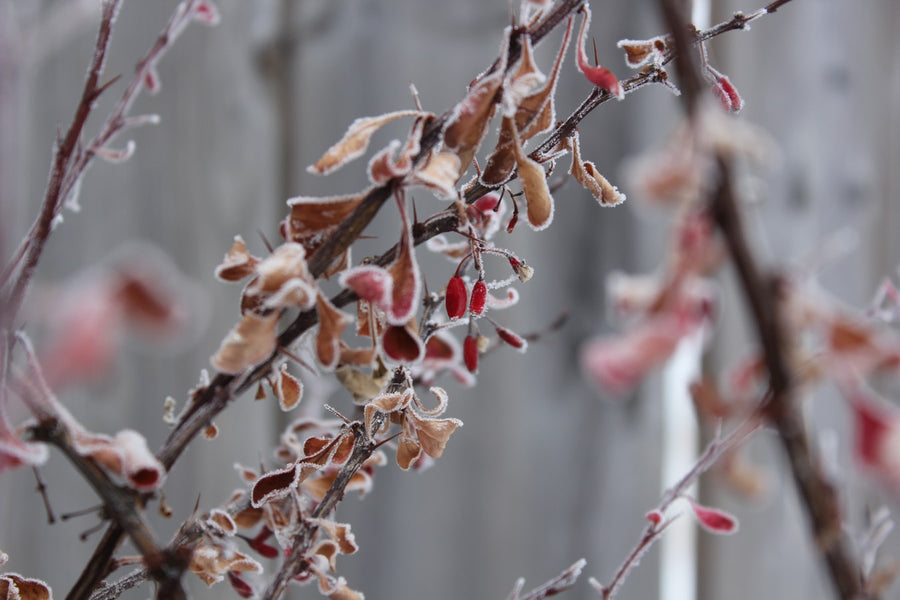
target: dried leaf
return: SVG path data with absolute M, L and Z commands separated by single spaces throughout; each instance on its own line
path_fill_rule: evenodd
M 393 277 L 389 271 L 381 267 L 373 265 L 362 265 L 345 270 L 339 277 L 338 282 L 342 287 L 352 290 L 361 299 L 386 312 L 391 307 L 393 292 Z M 365 323 L 368 319 L 358 318 L 359 323 Z
M 415 362 L 424 355 L 424 345 L 415 330 L 408 325 L 403 326 L 395 325 L 391 325 L 386 328 L 381 341 L 382 348 L 386 356 L 393 361 L 404 363 L 411 363 Z
M 262 317 L 248 312 L 223 340 L 217 352 L 211 359 L 212 365 L 221 372 L 229 374 L 235 374 L 250 366 L 257 364 L 270 356 L 277 346 L 277 335 L 276 330 L 279 314 L 273 313 Z
M 131 487 L 139 491 L 153 491 L 162 485 L 167 471 L 150 450 L 143 435 L 133 430 L 125 429 L 118 432 L 114 438 L 105 435 L 92 433 L 83 429 L 76 423 L 70 426 L 74 449 L 81 455 L 89 456 L 105 469 L 125 479 Z
M 213 525 L 217 528 L 221 530 L 224 535 L 233 536 L 237 531 L 237 524 L 228 513 L 221 509 L 217 508 L 211 510 L 207 520 L 208 523 Z
M 318 293 L 317 310 L 319 318 L 319 325 L 316 337 L 316 351 L 318 360 L 324 369 L 330 371 L 336 369 L 340 355 L 340 342 L 343 331 L 348 324 L 352 322 L 352 317 L 336 308 L 323 294 Z
M 239 236 L 235 236 L 234 241 L 232 246 L 226 254 L 222 262 L 215 270 L 215 277 L 221 281 L 232 282 L 239 281 L 255 273 L 255 269 L 259 259 L 251 255 L 243 239 Z
M 506 28 L 501 49 L 501 60 L 496 70 L 473 83 L 466 96 L 456 107 L 453 114 L 449 119 L 444 134 L 444 146 L 458 155 L 460 160 L 459 177 L 467 169 L 479 147 L 487 131 L 488 125 L 496 109 L 496 97 L 503 84 L 511 28 Z
M 593 85 L 613 95 L 619 100 L 623 100 L 625 95 L 624 90 L 615 75 L 607 68 L 600 66 L 593 66 L 588 62 L 585 51 L 586 34 L 591 18 L 591 13 L 589 5 L 585 4 L 581 7 L 584 17 L 579 32 L 578 38 L 577 61 L 577 67 Z
M 514 117 L 503 115 L 497 143 L 485 166 L 480 179 L 483 185 L 490 187 L 500 186 L 510 180 L 513 174 L 517 159 L 517 155 L 514 146 L 516 142 Z
M 436 419 L 432 418 L 421 418 L 415 415 L 412 419 L 415 427 L 418 440 L 426 454 L 436 459 L 441 457 L 450 436 L 458 427 L 462 426 L 462 422 L 458 419 L 452 418 Z
M 518 69 L 505 83 L 503 89 L 503 115 L 513 116 L 523 99 L 534 91 L 535 87 L 539 86 L 546 80 L 546 76 L 539 70 L 534 60 L 531 36 L 526 33 L 520 37 L 522 51 Z
M 289 199 L 287 203 L 291 210 L 290 215 L 281 223 L 281 233 L 285 240 L 300 243 L 306 250 L 308 255 L 312 255 L 334 229 L 352 213 L 365 197 L 366 191 L 353 195 L 325 197 L 321 198 L 301 196 Z
M 457 199 L 456 182 L 459 178 L 461 167 L 460 157 L 454 152 L 441 151 L 433 154 L 419 167 L 410 174 L 407 179 L 408 184 L 412 186 L 421 186 L 427 188 L 441 198 L 449 200 Z
M 279 372 L 274 389 L 275 394 L 278 399 L 281 410 L 286 412 L 291 410 L 298 405 L 302 397 L 303 390 L 303 386 L 300 380 L 291 375 L 287 370 L 287 365 L 283 364 Z
M 24 577 L 16 573 L 5 573 L 0 576 L 0 597 L 9 600 L 52 600 L 52 591 L 49 585 L 43 581 Z
M 641 68 L 648 65 L 662 66 L 665 55 L 672 43 L 671 37 L 665 36 L 658 36 L 645 40 L 635 40 L 623 39 L 618 42 L 617 46 L 625 51 L 626 64 L 632 68 Z
M 331 173 L 350 161 L 362 155 L 367 149 L 371 136 L 382 126 L 399 118 L 420 115 L 418 111 L 407 110 L 393 112 L 378 116 L 361 118 L 355 120 L 350 126 L 342 139 L 330 148 L 326 152 L 315 164 L 308 167 L 306 171 L 323 175 Z
M 414 243 L 411 226 L 405 225 L 400 242 L 396 259 L 388 268 L 392 280 L 390 308 L 386 311 L 388 324 L 401 326 L 414 317 L 419 305 L 421 292 L 421 277 L 418 264 L 414 254 Z
M 572 162 L 570 173 L 583 187 L 589 191 L 602 206 L 616 206 L 625 201 L 626 196 L 618 191 L 616 187 L 611 185 L 597 170 L 594 164 L 589 161 L 582 161 L 580 154 L 580 142 L 579 135 L 576 131 L 571 139 L 572 155 Z
M 371 375 L 358 370 L 345 367 L 340 367 L 335 372 L 336 377 L 343 387 L 350 392 L 353 397 L 356 404 L 366 403 L 380 393 L 389 378 L 390 373 L 386 371 L 379 376 Z
M 518 139 L 518 135 L 514 134 L 514 147 L 519 177 L 521 181 L 527 204 L 527 216 L 530 226 L 537 231 L 545 229 L 552 222 L 554 207 L 553 199 L 548 186 L 544 170 L 540 165 L 525 154 Z
M 295 483 L 299 466 L 295 463 L 288 466 L 280 470 L 271 471 L 260 476 L 253 484 L 251 488 L 251 505 L 256 508 L 274 499 L 286 496 Z
M 567 28 L 547 83 L 539 90 L 524 98 L 519 104 L 515 116 L 515 125 L 523 143 L 536 135 L 547 131 L 555 125 L 555 95 L 558 78 L 568 46 L 575 17 L 569 17 L 567 24 Z

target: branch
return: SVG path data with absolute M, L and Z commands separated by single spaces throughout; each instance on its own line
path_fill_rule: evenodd
M 810 521 L 815 540 L 823 556 L 833 583 L 840 597 L 846 599 L 875 598 L 863 589 L 860 570 L 842 530 L 841 510 L 836 491 L 827 478 L 818 460 L 814 455 L 799 411 L 794 400 L 791 372 L 784 349 L 785 338 L 778 306 L 778 280 L 760 270 L 744 234 L 737 195 L 733 185 L 730 158 L 720 153 L 716 156 L 717 184 L 709 199 L 715 220 L 723 235 L 736 269 L 763 351 L 765 364 L 769 374 L 770 397 L 765 406 L 767 418 L 777 429 L 788 459 L 793 476 Z M 691 43 L 687 38 L 687 22 L 675 0 L 660 0 L 669 26 L 675 36 L 676 47 L 684 47 Z M 703 84 L 695 66 L 679 69 L 687 89 L 700 89 Z M 756 12 L 752 18 L 774 11 L 788 1 L 779 0 Z M 685 94 L 689 116 L 697 110 L 698 98 L 694 95 Z M 732 19 L 742 25 L 751 18 L 742 19 Z
M 696 480 L 713 466 L 724 453 L 740 445 L 762 426 L 762 412 L 757 412 L 750 415 L 723 438 L 717 434 L 687 473 L 664 493 L 660 503 L 655 510 L 662 514 L 676 500 L 681 497 Z M 601 594 L 603 600 L 611 600 L 632 570 L 637 566 L 641 558 L 674 520 L 670 519 L 658 523 L 650 522 L 645 528 L 638 542 L 620 566 L 607 587 L 592 579 L 591 583 Z

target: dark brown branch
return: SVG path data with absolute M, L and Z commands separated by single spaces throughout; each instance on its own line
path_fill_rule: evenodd
M 34 439 L 51 444 L 61 451 L 103 500 L 105 512 L 129 537 L 143 557 L 149 571 L 159 585 L 158 598 L 185 599 L 186 595 L 181 585 L 181 575 L 186 565 L 175 556 L 163 551 L 156 542 L 152 532 L 137 510 L 142 504 L 140 495 L 135 492 L 115 485 L 106 473 L 94 460 L 79 453 L 73 446 L 68 432 L 60 421 L 54 419 L 42 421 L 31 430 Z
M 709 199 L 715 220 L 722 233 L 736 269 L 762 347 L 765 364 L 769 374 L 770 398 L 766 406 L 766 416 L 778 430 L 796 484 L 812 526 L 814 537 L 826 563 L 832 581 L 840 597 L 849 600 L 874 598 L 863 590 L 861 573 L 842 530 L 841 510 L 836 491 L 830 483 L 812 449 L 793 395 L 792 376 L 785 352 L 785 340 L 778 309 L 778 284 L 775 278 L 764 274 L 758 265 L 744 234 L 738 202 L 732 180 L 731 164 L 728 157 L 720 154 L 717 158 L 716 188 Z M 674 0 L 661 0 L 662 9 L 670 29 L 674 32 L 677 46 L 683 47 L 690 43 L 687 37 L 687 20 Z M 682 86 L 690 90 L 703 89 L 698 66 L 679 68 Z M 698 98 L 693 94 L 685 94 L 688 114 L 693 116 L 697 109 Z M 768 12 L 783 5 L 785 1 L 772 3 L 764 10 Z
M 26 238 L 25 250 L 21 254 L 23 262 L 20 267 L 19 274 L 8 292 L 4 291 L 2 316 L 4 325 L 14 320 L 41 255 L 62 199 L 61 194 L 65 177 L 69 170 L 69 165 L 87 120 L 102 90 L 99 83 L 105 62 L 114 20 L 121 0 L 108 0 L 103 3 L 101 22 L 98 34 L 93 58 L 90 65 L 80 101 L 70 126 L 65 136 L 57 145 L 54 159 L 50 172 L 48 185 L 40 213 L 32 230 Z M 12 272 L 8 267 L 4 273 L 3 287 L 7 282 L 5 277 L 12 276 Z

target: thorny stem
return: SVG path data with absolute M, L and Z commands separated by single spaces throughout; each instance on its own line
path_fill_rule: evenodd
M 334 481 L 311 515 L 313 519 L 323 518 L 330 514 L 343 497 L 345 489 L 351 479 L 378 447 L 378 443 L 367 435 L 364 425 L 358 421 L 350 424 L 356 440 L 350 457 L 342 467 Z M 317 526 L 308 520 L 304 520 L 299 530 L 293 538 L 291 550 L 275 577 L 267 588 L 263 596 L 263 600 L 274 600 L 282 596 L 290 580 L 305 569 L 306 554 L 313 541 Z M 374 430 L 378 430 L 385 417 L 380 413 L 375 415 Z
M 14 321 L 26 289 L 33 275 L 61 201 L 64 181 L 69 169 L 69 163 L 80 139 L 81 133 L 98 97 L 105 87 L 98 84 L 102 73 L 108 48 L 114 20 L 121 0 L 109 0 L 103 3 L 102 16 L 94 53 L 76 113 L 64 139 L 59 141 L 51 170 L 47 189 L 40 213 L 28 235 L 24 238 L 20 250 L 13 255 L 23 260 L 18 277 L 9 292 L 4 294 L 4 307 L 2 317 L 4 324 Z M 6 288 L 6 278 L 12 274 L 8 267 L 4 273 L 2 284 Z
M 771 394 L 764 406 L 767 418 L 777 429 L 796 484 L 810 521 L 815 540 L 822 554 L 839 597 L 848 600 L 876 597 L 863 589 L 861 573 L 842 529 L 841 509 L 837 494 L 814 454 L 793 394 L 792 375 L 785 352 L 785 338 L 778 307 L 778 280 L 761 270 L 745 237 L 729 158 L 720 153 L 716 156 L 717 184 L 709 199 L 715 220 L 724 238 L 735 267 L 756 328 L 769 378 Z M 686 20 L 674 0 L 661 0 L 664 14 L 679 46 L 688 45 Z M 690 89 L 699 89 L 702 84 L 695 66 L 680 69 L 683 84 Z M 685 95 L 689 115 L 695 113 L 697 96 Z M 780 0 L 767 5 L 765 12 L 774 12 L 788 0 Z
M 762 426 L 761 413 L 754 413 L 749 416 L 722 439 L 717 435 L 709 444 L 688 472 L 664 493 L 656 510 L 662 513 L 690 487 L 700 476 L 711 468 L 724 453 L 740 445 Z M 637 566 L 639 560 L 672 522 L 671 518 L 659 524 L 650 522 L 645 528 L 638 542 L 616 572 L 609 585 L 601 588 L 603 600 L 611 600 L 633 568 Z
M 64 454 L 103 500 L 106 513 L 127 534 L 143 557 L 151 574 L 159 583 L 158 598 L 184 599 L 187 597 L 181 583 L 181 575 L 187 564 L 176 555 L 170 555 L 163 551 L 155 541 L 152 532 L 137 510 L 142 504 L 137 493 L 116 486 L 103 469 L 91 459 L 82 455 L 73 447 L 67 430 L 63 424 L 56 419 L 42 421 L 31 430 L 35 439 L 54 445 Z

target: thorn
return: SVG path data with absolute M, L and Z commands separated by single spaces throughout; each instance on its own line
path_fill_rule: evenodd
M 375 450 L 395 439 L 401 435 L 402 431 L 398 432 L 391 436 L 375 444 L 375 445 L 372 450 Z
M 94 513 L 100 513 L 103 509 L 103 505 L 95 505 L 88 508 L 63 514 L 59 516 L 62 521 L 66 521 L 70 519 Z
M 98 524 L 79 534 L 79 540 L 83 542 L 85 541 L 92 535 L 103 528 L 106 524 L 101 520 Z
M 270 254 L 274 253 L 274 249 L 270 242 L 267 239 L 263 231 L 258 228 L 257 233 Z
M 594 62 L 596 66 L 599 66 L 599 61 L 597 47 L 595 38 L 592 38 L 593 49 L 594 57 Z
M 42 498 L 47 515 L 48 524 L 54 524 L 56 521 L 47 493 L 47 489 L 45 484 L 41 477 L 37 467 L 32 466 L 32 468 L 37 484 L 36 490 L 39 492 Z
M 424 112 L 421 104 L 419 94 L 417 89 L 414 83 L 410 81 L 409 87 L 416 107 L 419 112 Z
M 192 518 L 194 518 L 199 510 L 199 506 L 201 498 L 201 494 L 199 493 L 198 493 L 192 513 Z
M 302 367 L 308 370 L 311 374 L 316 374 L 316 372 L 310 365 L 293 353 L 287 349 L 279 345 L 278 351 L 286 356 L 295 362 Z M 273 383 L 269 380 L 270 386 Z
M 324 404 L 323 409 L 327 410 L 336 416 L 342 421 L 343 421 L 345 425 L 350 425 L 351 421 L 341 413 L 333 407 L 328 404 Z
M 121 77 L 121 74 L 117 75 L 107 82 L 103 84 L 98 88 L 96 90 L 93 95 L 93 99 L 95 99 L 103 93 L 110 87 L 116 83 Z

